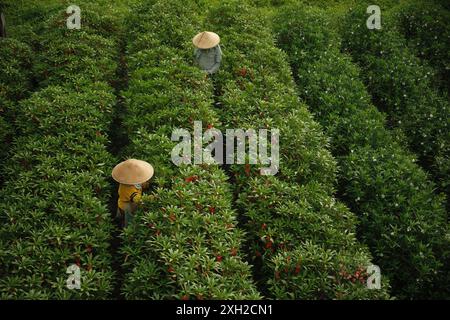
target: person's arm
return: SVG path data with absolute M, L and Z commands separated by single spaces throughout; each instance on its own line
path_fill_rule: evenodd
M 216 52 L 216 63 L 219 63 L 220 64 L 222 60 L 222 51 L 220 45 L 217 45 Z
M 130 201 L 137 204 L 138 203 L 141 201 L 142 197 L 142 192 L 141 192 L 137 190 L 135 192 L 134 190 L 130 196 Z
M 208 73 L 211 74 L 215 73 L 219 69 L 222 59 L 222 52 L 220 46 L 221 45 L 217 45 L 217 46 L 215 49 L 215 63 L 212 67 L 212 68 L 208 70 Z

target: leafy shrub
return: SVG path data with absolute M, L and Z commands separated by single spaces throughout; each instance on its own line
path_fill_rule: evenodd
M 190 10 L 194 4 L 189 1 L 182 6 L 176 1 L 145 2 L 137 8 L 141 13 L 129 20 L 130 40 L 127 51 L 133 54 L 129 58 L 130 76 L 129 87 L 124 93 L 128 117 L 123 124 L 132 144 L 123 153 L 149 161 L 155 166 L 155 178 L 151 181 L 158 187 L 145 198 L 132 224 L 122 232 L 125 277 L 122 292 L 126 298 L 135 299 L 256 299 L 261 298 L 251 278 L 250 266 L 243 260 L 241 250 L 243 234 L 237 227 L 236 213 L 231 206 L 231 195 L 225 174 L 217 165 L 193 166 L 182 169 L 171 163 L 170 151 L 176 143 L 169 139 L 174 128 L 184 128 L 192 131 L 194 121 L 202 121 L 204 127 L 220 124 L 218 118 L 212 108 L 212 87 L 202 71 L 186 62 L 186 58 L 192 54 L 192 47 L 185 44 L 194 31 L 194 10 Z
M 399 34 L 395 27 L 385 22 L 385 27 L 380 30 L 367 30 L 365 23 L 366 19 L 365 8 L 358 6 L 347 15 L 342 33 L 344 50 L 347 50 L 358 63 L 364 71 L 361 75 L 373 97 L 375 103 L 379 108 L 387 113 L 390 125 L 401 129 L 405 134 L 411 149 L 418 154 L 421 165 L 431 173 L 442 190 L 448 192 L 448 178 L 443 175 L 448 164 L 450 153 L 449 143 L 450 139 L 450 132 L 449 127 L 450 109 L 448 101 L 437 92 L 432 81 L 434 77 L 433 70 L 427 66 L 422 64 L 407 47 L 405 39 Z M 439 157 L 441 159 L 439 163 L 435 159 Z
M 46 87 L 20 103 L 15 109 L 17 115 L 16 124 L 20 134 L 14 139 L 10 157 L 4 166 L 5 178 L 4 188 L 0 192 L 3 201 L 0 205 L 1 216 L 0 239 L 0 297 L 7 299 L 100 299 L 109 298 L 113 289 L 114 276 L 109 245 L 113 227 L 107 204 L 112 191 L 108 179 L 110 169 L 116 161 L 107 151 L 108 139 L 107 134 L 112 118 L 112 111 L 115 101 L 112 89 L 106 82 L 111 79 L 115 71 L 114 61 L 117 44 L 94 34 L 47 30 L 39 34 L 43 44 L 36 53 L 36 60 L 40 62 L 35 69 L 43 71 L 37 78 L 43 88 L 50 83 L 59 85 Z M 75 263 L 81 268 L 81 290 L 69 290 L 66 286 L 66 268 Z M 65 52 L 67 60 L 59 60 L 59 54 Z M 96 51 L 88 46 L 104 45 Z M 84 53 L 84 57 L 76 56 L 75 52 Z
M 442 198 L 433 193 L 434 185 L 428 181 L 428 177 L 415 163 L 415 159 L 404 151 L 392 132 L 385 129 L 385 117 L 372 105 L 369 95 L 360 79 L 360 72 L 347 56 L 339 51 L 339 39 L 330 29 L 324 11 L 296 6 L 291 6 L 282 11 L 275 21 L 279 44 L 288 54 L 298 86 L 298 93 L 305 100 L 316 117 L 324 126 L 331 138 L 332 149 L 338 157 L 342 171 L 339 177 L 340 193 L 349 205 L 360 217 L 359 235 L 362 240 L 368 244 L 383 273 L 389 276 L 395 294 L 401 297 L 428 297 L 432 294 L 445 294 L 437 289 L 443 276 L 445 260 L 438 249 L 447 247 L 444 236 L 446 225 Z
M 442 254 L 441 249 L 448 250 L 448 239 L 444 238 L 447 229 L 446 212 L 441 198 L 433 195 L 433 185 L 427 182 L 427 175 L 416 167 L 411 157 L 406 155 L 398 146 L 376 148 L 361 148 L 350 154 L 347 161 L 342 163 L 343 171 L 343 177 L 342 184 L 347 186 L 345 189 L 347 201 L 354 210 L 360 213 L 361 229 L 361 237 L 369 246 L 384 272 L 389 275 L 392 280 L 392 285 L 401 297 L 415 298 L 420 297 L 444 297 L 448 295 L 448 287 L 442 282 L 447 276 L 448 270 L 445 258 Z
M 30 48 L 22 42 L 9 38 L 0 38 L 0 55 L 2 58 L 0 61 L 0 68 L 2 71 L 0 74 L 0 142 L 3 146 L 0 155 L 0 185 L 2 184 L 4 178 L 2 173 L 4 162 L 7 156 L 11 140 L 15 133 L 15 129 L 12 123 L 15 116 L 14 111 L 16 102 L 26 97 L 31 88 L 31 75 L 29 71 L 32 64 L 32 53 Z
M 191 166 L 185 170 L 179 172 L 170 189 L 158 189 L 145 199 L 141 212 L 136 218 L 139 222 L 126 229 L 124 235 L 128 238 L 123 251 L 127 258 L 124 267 L 133 268 L 133 272 L 127 274 L 124 290 L 126 298 L 181 299 L 256 299 L 260 296 L 249 278 L 250 273 L 249 266 L 242 262 L 240 250 L 242 233 L 236 226 L 236 216 L 231 207 L 231 194 L 226 182 L 226 177 L 223 171 L 214 166 L 197 167 Z M 189 178 L 196 177 L 195 181 Z
M 232 166 L 236 188 L 238 208 L 243 214 L 252 257 L 258 267 L 257 272 L 262 286 L 266 288 L 268 297 L 288 299 L 304 299 L 387 298 L 388 282 L 383 281 L 384 289 L 378 292 L 367 290 L 362 273 L 357 269 L 366 267 L 371 262 L 366 248 L 357 243 L 354 234 L 356 223 L 354 215 L 330 195 L 334 187 L 336 164 L 326 148 L 328 141 L 321 131 L 321 127 L 314 121 L 303 103 L 298 102 L 286 58 L 282 52 L 274 47 L 271 31 L 264 20 L 258 19 L 256 11 L 241 3 L 226 1 L 211 11 L 207 22 L 209 29 L 216 30 L 223 39 L 223 49 L 227 59 L 216 78 L 224 122 L 231 127 L 280 128 L 280 154 L 281 158 L 280 173 L 276 176 L 260 176 L 256 166 Z M 348 274 L 344 280 L 338 272 L 359 272 L 357 281 Z
M 9 141 L 11 137 L 12 133 L 12 131 L 11 127 L 4 118 L 0 116 L 0 142 L 1 142 L 3 146 L 8 145 L 9 145 Z M 0 162 L 3 163 L 6 157 L 6 151 L 3 147 L 0 153 Z M 3 179 L 2 178 L 4 177 L 0 178 L 0 184 Z
M 109 250 L 109 242 L 112 230 L 109 212 L 105 204 L 111 191 L 107 182 L 105 169 L 112 166 L 113 160 L 106 150 L 106 141 L 101 134 L 97 137 L 96 132 L 108 123 L 108 113 L 100 114 L 97 118 L 97 127 L 85 131 L 86 127 L 53 127 L 51 124 L 57 108 L 72 108 L 71 103 L 85 110 L 96 108 L 90 104 L 97 96 L 87 88 L 84 94 L 69 93 L 62 88 L 48 88 L 35 94 L 28 100 L 24 101 L 23 105 L 32 104 L 37 110 L 45 108 L 50 114 L 30 113 L 29 130 L 33 131 L 33 117 L 40 116 L 41 123 L 50 123 L 48 128 L 34 127 L 35 133 L 31 132 L 15 139 L 10 159 L 5 169 L 7 180 L 1 194 L 4 200 L 0 205 L 2 225 L 0 232 L 0 237 L 6 256 L 2 261 L 0 288 L 1 296 L 6 299 L 19 298 L 34 298 L 33 294 L 38 293 L 38 298 L 106 298 L 112 290 L 112 281 L 111 258 Z M 66 285 L 66 268 L 74 262 L 82 267 L 82 290 L 67 290 Z M 108 107 L 111 108 L 113 97 L 104 95 L 104 99 L 109 99 Z M 68 100 L 61 99 L 61 93 L 71 96 Z M 59 99 L 59 105 L 51 104 Z M 42 128 L 45 133 L 40 135 Z
M 36 60 L 34 71 L 42 87 L 63 82 L 79 82 L 81 77 L 89 82 L 113 79 L 117 65 L 113 58 L 117 55 L 114 42 L 97 35 L 91 35 L 82 31 L 80 32 L 66 29 L 63 35 L 57 35 L 51 32 L 41 41 L 42 50 L 47 54 L 39 56 Z
M 8 104 L 12 101 L 17 101 L 25 97 L 28 91 L 31 90 L 31 85 L 30 80 L 31 76 L 29 71 L 32 64 L 32 53 L 30 48 L 26 44 L 11 38 L 0 38 L 0 55 L 2 58 L 0 61 L 0 67 L 2 71 L 0 74 L 0 114 L 7 111 Z
M 450 46 L 449 42 L 450 36 L 450 28 L 448 24 L 450 17 L 450 13 L 436 2 L 430 1 L 425 2 L 419 1 L 410 1 L 401 4 L 394 9 L 389 15 L 407 41 L 409 46 L 417 56 L 429 62 L 437 71 L 442 82 L 442 87 L 448 89 L 450 74 Z

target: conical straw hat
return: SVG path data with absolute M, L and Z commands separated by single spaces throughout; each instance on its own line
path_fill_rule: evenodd
M 114 180 L 122 184 L 130 185 L 143 183 L 149 180 L 153 176 L 154 172 L 152 165 L 144 161 L 140 160 L 133 159 L 129 159 L 122 162 L 115 166 L 112 172 L 112 176 Z
M 220 42 L 220 38 L 216 33 L 212 32 L 205 31 L 196 35 L 193 39 L 193 44 L 198 48 L 203 49 L 207 49 L 212 48 L 219 44 Z

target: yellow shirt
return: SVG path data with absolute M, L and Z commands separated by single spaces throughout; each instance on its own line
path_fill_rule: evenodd
M 138 187 L 134 185 L 129 185 L 121 184 L 120 183 L 118 192 L 119 196 L 118 201 L 118 206 L 121 210 L 125 210 L 130 207 L 131 202 L 132 203 L 137 203 L 141 200 L 142 194 L 142 187 L 138 188 Z

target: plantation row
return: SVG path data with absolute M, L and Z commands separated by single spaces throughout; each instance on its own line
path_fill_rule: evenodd
M 448 23 L 450 19 L 450 12 L 434 1 L 425 2 L 416 0 L 411 0 L 396 7 L 389 12 L 388 18 L 392 19 L 391 26 L 394 22 L 399 31 L 405 38 L 409 46 L 416 56 L 429 63 L 436 70 L 441 87 L 449 93 L 450 83 L 450 27 Z
M 32 53 L 30 48 L 25 44 L 14 39 L 4 38 L 0 38 L 0 55 L 2 58 L 0 62 L 0 67 L 2 71 L 0 75 L 0 142 L 3 146 L 0 152 L 0 163 L 3 164 L 6 158 L 10 143 L 14 135 L 14 129 L 11 124 L 11 120 L 14 116 L 12 113 L 14 102 L 24 98 L 31 89 L 31 78 L 29 70 L 31 66 L 31 61 Z M 0 177 L 0 186 L 4 178 Z
M 108 139 L 107 134 L 111 121 L 115 99 L 111 85 L 116 67 L 115 60 L 117 53 L 116 43 L 97 34 L 97 25 L 104 19 L 96 14 L 103 11 L 93 5 L 93 11 L 85 10 L 86 19 L 82 30 L 75 32 L 67 31 L 65 13 L 60 10 L 42 23 L 28 26 L 36 50 L 34 54 L 35 64 L 32 70 L 41 89 L 11 110 L 16 116 L 14 124 L 17 130 L 10 155 L 4 169 L 5 183 L 0 192 L 2 200 L 0 204 L 1 219 L 0 234 L 0 295 L 2 299 L 27 299 L 108 298 L 112 290 L 113 276 L 109 243 L 113 227 L 107 205 L 112 191 L 107 178 L 115 160 L 107 151 Z M 81 290 L 68 290 L 66 286 L 66 268 L 74 263 L 80 266 L 82 277 Z
M 365 247 L 358 244 L 355 238 L 356 217 L 343 205 L 330 196 L 335 181 L 336 163 L 326 149 L 328 143 L 319 126 L 312 118 L 305 106 L 297 100 L 286 56 L 274 46 L 273 37 L 265 19 L 253 9 L 240 1 L 227 1 L 210 11 L 205 28 L 219 33 L 223 40 L 223 49 L 226 54 L 226 62 L 217 76 L 216 81 L 221 117 L 228 128 L 280 128 L 281 149 L 280 172 L 276 177 L 259 175 L 259 166 L 232 166 L 231 170 L 235 183 L 238 208 L 244 217 L 251 257 L 257 267 L 257 276 L 264 294 L 271 298 L 284 299 L 344 299 L 387 298 L 388 281 L 383 280 L 383 290 L 367 290 L 365 269 L 370 263 L 369 255 Z
M 384 23 L 384 27 L 376 32 L 368 32 L 365 23 L 367 6 L 357 5 L 346 17 L 342 27 L 342 48 L 349 53 L 362 69 L 361 77 L 366 84 L 376 106 L 387 114 L 390 126 L 401 129 L 411 149 L 418 155 L 421 165 L 433 175 L 439 187 L 449 195 L 450 165 L 450 107 L 448 99 L 440 94 L 432 84 L 435 77 L 433 69 L 422 63 L 407 46 L 407 42 L 396 29 L 394 23 L 388 19 Z M 439 41 L 435 38 L 434 41 L 445 44 L 446 40 Z M 441 52 L 437 59 L 445 58 Z M 433 39 L 431 34 L 427 34 L 428 39 Z M 430 46 L 430 51 L 437 46 Z M 426 42 L 421 44 L 427 48 Z
M 359 236 L 370 248 L 383 273 L 390 277 L 394 295 L 404 298 L 428 298 L 448 294 L 448 245 L 446 215 L 442 197 L 433 194 L 434 184 L 428 181 L 427 176 L 415 163 L 414 158 L 404 150 L 389 130 L 385 129 L 386 124 L 385 117 L 371 103 L 371 98 L 360 80 L 360 71 L 347 56 L 339 51 L 339 38 L 333 33 L 324 11 L 297 6 L 290 6 L 283 10 L 274 21 L 278 37 L 278 43 L 288 54 L 298 86 L 298 92 L 325 128 L 332 139 L 333 153 L 337 156 L 342 170 L 339 177 L 340 193 L 353 211 L 359 214 Z
M 171 149 L 176 144 L 170 141 L 170 136 L 174 128 L 185 128 L 192 132 L 194 120 L 202 121 L 204 127 L 218 124 L 217 116 L 212 107 L 212 87 L 202 71 L 192 65 L 191 58 L 193 49 L 190 40 L 199 29 L 195 22 L 200 18 L 195 14 L 198 10 L 193 1 L 186 1 L 181 7 L 178 1 L 143 1 L 136 7 L 128 24 L 129 88 L 124 92 L 127 108 L 127 116 L 124 126 L 131 142 L 124 154 L 150 161 L 156 169 L 154 183 L 158 188 L 144 199 L 144 204 L 137 213 L 134 221 L 123 233 L 123 248 L 125 277 L 122 291 L 127 299 L 259 299 L 260 295 L 253 284 L 249 265 L 243 261 L 241 249 L 243 234 L 237 227 L 237 214 L 231 207 L 231 191 L 225 174 L 217 165 L 177 167 L 170 160 Z
M 79 0 L 83 16 L 82 30 L 67 30 L 65 9 L 61 2 L 37 1 L 10 7 L 12 38 L 0 39 L 0 142 L 5 146 L 0 152 L 0 299 L 109 299 L 118 288 L 125 299 L 388 299 L 391 291 L 396 298 L 448 298 L 450 294 L 450 236 L 444 197 L 435 190 L 448 192 L 448 102 L 444 93 L 434 88 L 435 74 L 423 61 L 428 61 L 439 73 L 441 87 L 445 89 L 448 51 L 444 41 L 430 41 L 429 33 L 436 38 L 448 14 L 438 7 L 400 6 L 393 8 L 381 32 L 367 32 L 365 6 L 357 6 L 346 18 L 339 35 L 333 29 L 328 11 L 292 4 L 277 12 L 272 29 L 266 16 L 247 1 L 227 0 L 222 2 L 162 0 L 121 1 L 113 4 Z M 177 167 L 171 162 L 172 134 L 177 127 L 193 132 L 194 121 L 201 121 L 204 130 L 209 128 L 276 129 L 280 129 L 280 164 L 277 176 L 261 176 L 260 165 L 193 165 Z M 112 198 L 117 186 L 111 185 L 110 170 L 122 157 L 144 159 L 154 166 L 155 174 L 132 223 L 122 231 L 119 253 L 109 247 L 116 230 L 111 219 Z M 219 33 L 225 58 L 218 73 L 210 77 L 193 65 L 192 36 L 205 29 Z M 382 290 L 368 290 L 366 268 L 373 262 L 381 267 Z M 74 263 L 81 268 L 81 291 L 66 288 L 67 268 Z M 117 158 L 110 153 L 122 146 L 117 139 L 124 133 L 129 142 Z M 120 52 L 121 42 L 126 39 L 126 64 Z M 127 83 L 117 103 L 116 96 L 125 79 Z M 437 184 L 430 182 L 424 168 L 432 174 Z M 419 165 L 405 145 L 419 156 Z M 336 191 L 345 204 L 333 196 Z M 119 259 L 120 269 L 112 270 Z M 121 113 L 124 121 L 116 126 Z

